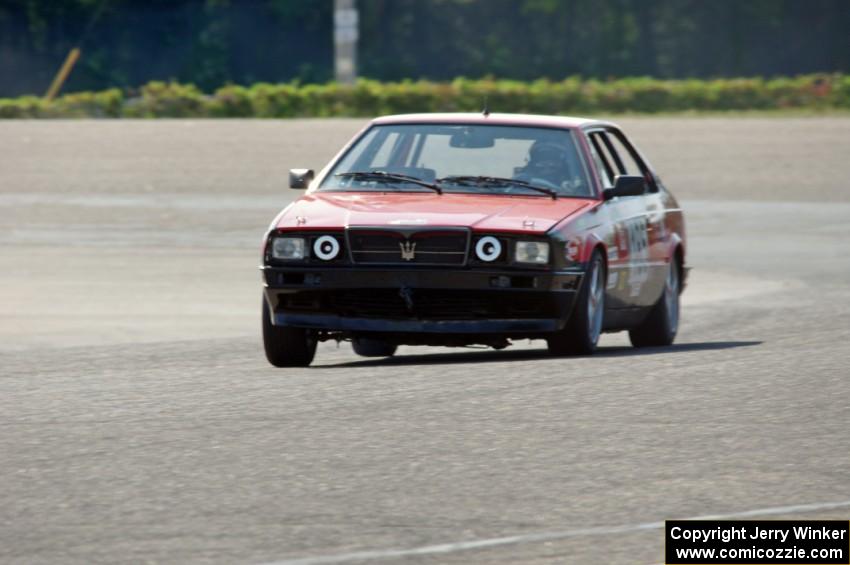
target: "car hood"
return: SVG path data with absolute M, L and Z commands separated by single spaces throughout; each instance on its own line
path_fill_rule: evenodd
M 277 221 L 276 227 L 284 229 L 336 229 L 352 226 L 467 226 L 479 231 L 509 231 L 531 233 L 544 233 L 565 218 L 595 203 L 592 199 L 561 198 L 554 200 L 548 197 L 504 195 L 407 193 L 367 193 L 339 192 L 306 194 L 283 211 Z

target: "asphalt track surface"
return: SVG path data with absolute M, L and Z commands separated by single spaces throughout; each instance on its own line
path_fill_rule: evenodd
M 683 322 L 674 347 L 637 351 L 619 334 L 603 336 L 600 354 L 587 358 L 548 358 L 541 342 L 519 343 L 505 351 L 407 348 L 388 361 L 358 359 L 347 345 L 322 344 L 313 368 L 279 371 L 265 364 L 259 338 L 259 237 L 277 210 L 299 193 L 285 188 L 288 167 L 320 167 L 363 122 L 359 120 L 297 121 L 116 121 L 0 122 L 0 563 L 622 563 L 653 564 L 661 562 L 663 519 L 711 515 L 849 519 L 850 509 L 850 117 L 813 118 L 635 118 L 618 120 L 644 150 L 686 209 L 692 278 L 683 298 Z

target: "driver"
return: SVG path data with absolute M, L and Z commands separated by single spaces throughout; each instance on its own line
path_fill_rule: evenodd
M 558 188 L 564 188 L 572 176 L 567 160 L 568 149 L 559 144 L 548 141 L 537 141 L 530 147 L 527 165 L 521 171 L 517 178 L 531 182 L 536 179 L 544 181 Z

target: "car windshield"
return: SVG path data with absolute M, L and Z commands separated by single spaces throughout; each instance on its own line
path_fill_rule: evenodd
M 354 191 L 413 191 L 462 192 L 523 195 L 543 197 L 590 197 L 592 193 L 586 170 L 578 152 L 571 131 L 563 129 L 485 125 L 444 124 L 396 124 L 374 126 L 358 139 L 323 180 L 319 190 Z

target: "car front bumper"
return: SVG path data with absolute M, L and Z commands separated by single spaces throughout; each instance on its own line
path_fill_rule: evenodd
M 521 336 L 553 332 L 563 327 L 569 315 L 583 275 L 582 271 L 537 271 L 458 269 L 388 268 L 323 268 L 262 266 L 265 292 L 275 325 L 307 328 L 330 332 L 354 333 L 491 334 Z

